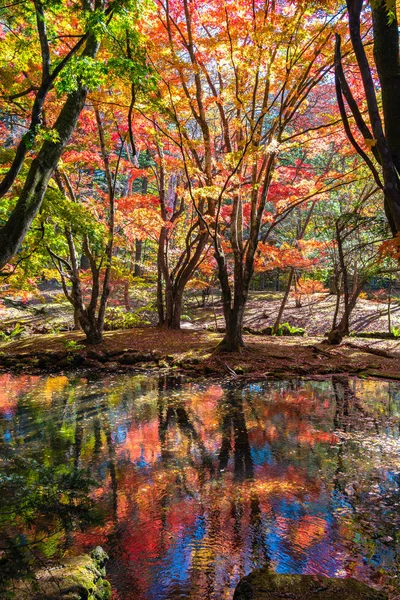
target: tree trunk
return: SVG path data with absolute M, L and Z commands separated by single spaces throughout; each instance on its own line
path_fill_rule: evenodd
M 135 244 L 135 258 L 134 273 L 135 277 L 141 277 L 142 275 L 141 261 L 142 257 L 142 248 L 143 244 L 142 240 L 136 239 Z
M 379 77 L 381 82 L 385 132 L 384 132 L 376 94 L 375 85 L 364 47 L 361 31 L 361 15 L 363 4 L 362 0 L 347 0 L 350 36 L 361 76 L 368 108 L 369 118 L 381 166 L 384 186 L 385 211 L 393 236 L 400 232 L 400 186 L 396 156 L 399 146 L 400 127 L 398 123 L 398 107 L 400 99 L 400 75 L 398 27 L 396 15 L 391 24 L 384 0 L 378 0 L 373 8 L 374 46 L 374 54 Z M 389 139 L 387 136 L 390 128 Z M 394 4 L 394 14 L 396 9 Z
M 400 171 L 400 121 L 399 117 L 400 95 L 400 75 L 399 42 L 398 21 L 395 14 L 389 19 L 386 0 L 380 0 L 372 5 L 374 45 L 374 58 L 381 86 L 383 115 L 384 115 L 385 136 L 398 172 Z
M 162 273 L 159 264 L 158 266 L 157 289 L 157 301 L 158 321 L 158 325 L 163 327 L 165 318 L 164 313 L 163 292 L 163 288 Z
M 339 257 L 342 276 L 344 297 L 344 313 L 342 319 L 344 319 L 344 335 L 349 335 L 349 318 L 351 310 L 350 309 L 350 292 L 349 287 L 348 272 L 343 250 L 343 241 L 341 237 L 341 231 L 339 227 L 338 223 L 336 223 L 336 239 L 338 247 L 338 253 Z
M 181 318 L 183 299 L 183 289 L 175 289 L 175 286 L 170 284 L 166 287 L 165 296 L 166 304 L 166 308 L 163 326 L 168 329 L 172 329 L 179 330 L 181 326 Z
M 85 313 L 81 313 L 80 317 L 80 321 L 83 330 L 86 336 L 87 342 L 90 345 L 96 345 L 102 343 L 103 339 L 102 334 L 102 330 L 99 326 L 96 318 L 90 318 L 90 317 L 85 310 Z
M 286 306 L 290 291 L 295 271 L 295 269 L 291 268 L 289 275 L 289 277 L 286 291 L 282 300 L 281 304 L 277 317 L 273 327 L 273 334 L 276 334 L 279 328 L 283 314 L 284 310 Z
M 332 330 L 336 328 L 337 320 L 339 312 L 340 305 L 341 285 L 341 280 L 340 275 L 339 273 L 335 273 L 334 279 L 335 283 L 336 297 L 335 308 L 332 325 Z
M 218 351 L 227 352 L 240 352 L 244 345 L 242 334 L 244 313 L 246 300 L 243 296 L 242 299 L 235 302 L 236 306 L 230 309 L 227 314 L 224 309 L 224 313 L 226 326 L 226 331 L 223 340 L 218 344 L 217 349 Z
M 74 305 L 74 330 L 77 331 L 81 330 L 81 326 L 79 318 L 79 310 Z
M 334 328 L 331 331 L 328 335 L 328 341 L 330 345 L 339 345 L 342 341 L 345 336 L 349 334 L 349 320 L 352 312 L 355 307 L 358 297 L 362 290 L 364 285 L 364 281 L 362 281 L 354 291 L 346 306 L 343 314 L 338 325 Z

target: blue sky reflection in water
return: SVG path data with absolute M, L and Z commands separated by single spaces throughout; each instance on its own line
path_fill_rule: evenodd
M 399 438 L 400 386 L 392 382 L 335 378 L 331 381 L 298 382 L 268 382 L 257 384 L 182 383 L 174 379 L 124 375 L 89 381 L 78 377 L 17 377 L 0 375 L 0 448 L 3 474 L 0 483 L 0 586 L 18 564 L 22 575 L 34 561 L 56 560 L 60 555 L 78 553 L 102 543 L 112 557 L 108 569 L 116 597 L 122 600 L 229 599 L 241 575 L 267 563 L 279 573 L 319 573 L 334 576 L 353 576 L 388 590 L 392 598 L 398 598 L 400 503 L 400 442 Z

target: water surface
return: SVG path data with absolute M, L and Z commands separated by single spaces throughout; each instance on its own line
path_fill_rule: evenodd
M 399 438 L 400 388 L 396 383 L 337 378 L 332 381 L 286 381 L 238 386 L 203 383 L 181 383 L 177 379 L 121 375 L 95 380 L 62 376 L 36 377 L 1 375 L 0 386 L 0 580 L 48 562 L 102 545 L 111 557 L 108 570 L 116 599 L 123 600 L 230 600 L 239 578 L 254 568 L 267 564 L 279 573 L 314 573 L 343 577 L 352 576 L 386 589 L 394 600 L 398 595 L 400 503 L 400 442 Z

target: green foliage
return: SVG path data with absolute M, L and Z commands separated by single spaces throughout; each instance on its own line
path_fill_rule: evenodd
M 105 82 L 105 76 L 108 70 L 103 61 L 84 56 L 82 57 L 74 57 L 63 70 L 59 77 L 55 83 L 55 88 L 58 95 L 73 92 L 77 90 L 79 84 L 83 84 L 90 90 L 94 90 Z
M 25 330 L 25 328 L 22 324 L 18 322 L 13 329 L 8 335 L 5 331 L 0 331 L 0 341 L 11 341 L 18 338 L 22 335 Z
M 391 329 L 391 333 L 394 338 L 400 338 L 400 328 L 393 326 Z
M 0 446 L 0 456 L 2 463 L 2 471 L 0 475 L 0 526 L 3 532 L 2 545 L 2 575 L 0 586 L 10 578 L 32 576 L 31 566 L 33 558 L 39 554 L 46 557 L 52 556 L 57 548 L 57 531 L 68 531 L 75 524 L 82 526 L 98 520 L 98 515 L 93 509 L 93 503 L 88 493 L 96 483 L 85 470 L 70 469 L 63 465 L 48 466 L 30 457 L 21 457 Z M 31 540 L 20 532 L 23 524 L 28 532 L 44 520 L 46 514 L 45 532 L 51 523 L 54 528 L 52 534 L 44 534 L 37 540 Z
M 385 0 L 384 5 L 385 3 L 385 8 L 387 12 L 388 19 L 388 23 L 389 25 L 394 24 L 392 23 L 396 21 L 396 0 Z M 381 0 L 370 0 L 371 7 L 375 10 L 377 9 L 381 6 L 382 2 Z
M 109 307 L 106 313 L 104 329 L 107 331 L 112 331 L 120 329 L 128 329 L 147 324 L 149 323 L 143 318 L 142 313 L 150 308 L 147 304 L 137 309 L 132 312 L 128 312 L 121 307 Z
M 36 142 L 40 144 L 41 142 L 45 141 L 49 141 L 55 143 L 56 143 L 61 140 L 60 139 L 59 133 L 54 129 L 44 128 L 37 128 L 36 135 Z
M 62 343 L 66 350 L 70 352 L 70 351 L 74 352 L 85 348 L 85 346 L 74 340 L 62 340 Z
M 267 327 L 263 332 L 268 335 L 285 336 L 305 336 L 305 329 L 292 326 L 287 322 L 286 322 L 279 325 L 277 332 L 274 335 L 273 331 L 273 327 Z

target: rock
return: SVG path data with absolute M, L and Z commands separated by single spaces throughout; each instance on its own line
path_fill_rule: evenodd
M 254 571 L 240 581 L 235 591 L 233 600 L 282 600 L 282 598 L 289 598 L 295 600 L 387 600 L 387 595 L 374 589 L 363 583 L 351 578 L 342 579 L 332 578 L 316 575 L 284 575 L 274 573 L 267 568 L 263 568 Z
M 44 352 L 46 353 L 40 355 L 39 358 L 39 364 L 38 366 L 43 369 L 45 369 L 49 368 L 54 365 L 58 362 L 62 360 L 66 357 L 66 353 L 64 352 Z
M 61 564 L 45 568 L 37 572 L 33 581 L 13 581 L 10 587 L 13 591 L 13 599 L 18 600 L 62 600 L 111 600 L 112 595 L 110 583 L 105 579 L 105 566 L 108 556 L 100 546 L 91 551 L 90 555 L 86 554 L 64 560 Z
M 380 378 L 389 379 L 400 380 L 400 375 L 398 371 L 392 370 L 379 370 L 369 369 L 365 372 L 369 375 L 368 376 Z
M 104 366 L 101 362 L 92 358 L 88 358 L 87 356 L 82 364 L 82 367 L 86 369 L 97 370 L 101 370 L 105 367 Z
M 152 362 L 154 359 L 151 353 L 127 353 L 118 358 L 118 362 L 123 365 L 134 365 L 140 362 Z
M 14 366 L 19 361 L 19 357 L 15 356 L 7 356 L 3 358 L 2 361 L 5 366 L 10 367 Z
M 103 363 L 107 361 L 107 357 L 104 352 L 91 349 L 89 349 L 85 355 L 89 358 Z
M 72 368 L 72 364 L 70 358 L 71 357 L 65 356 L 64 358 L 57 362 L 55 366 L 60 369 L 70 369 Z
M 112 358 L 116 358 L 114 357 L 120 356 L 127 353 L 136 353 L 137 351 L 133 349 L 119 349 L 115 350 L 112 350 L 107 352 L 107 357 Z
M 245 326 L 244 328 L 243 326 L 243 331 L 252 335 L 261 335 L 263 334 L 263 330 L 253 328 L 249 326 Z
M 142 362 L 136 363 L 135 367 L 139 369 L 147 370 L 154 369 L 158 369 L 157 363 L 144 361 L 145 362 Z
M 118 370 L 120 365 L 116 362 L 112 361 L 108 362 L 107 361 L 104 365 L 104 369 L 108 371 L 116 371 Z
M 201 364 L 202 360 L 198 357 L 190 357 L 192 358 L 187 358 L 182 360 L 182 365 L 185 366 L 185 364 L 190 365 L 196 365 Z

